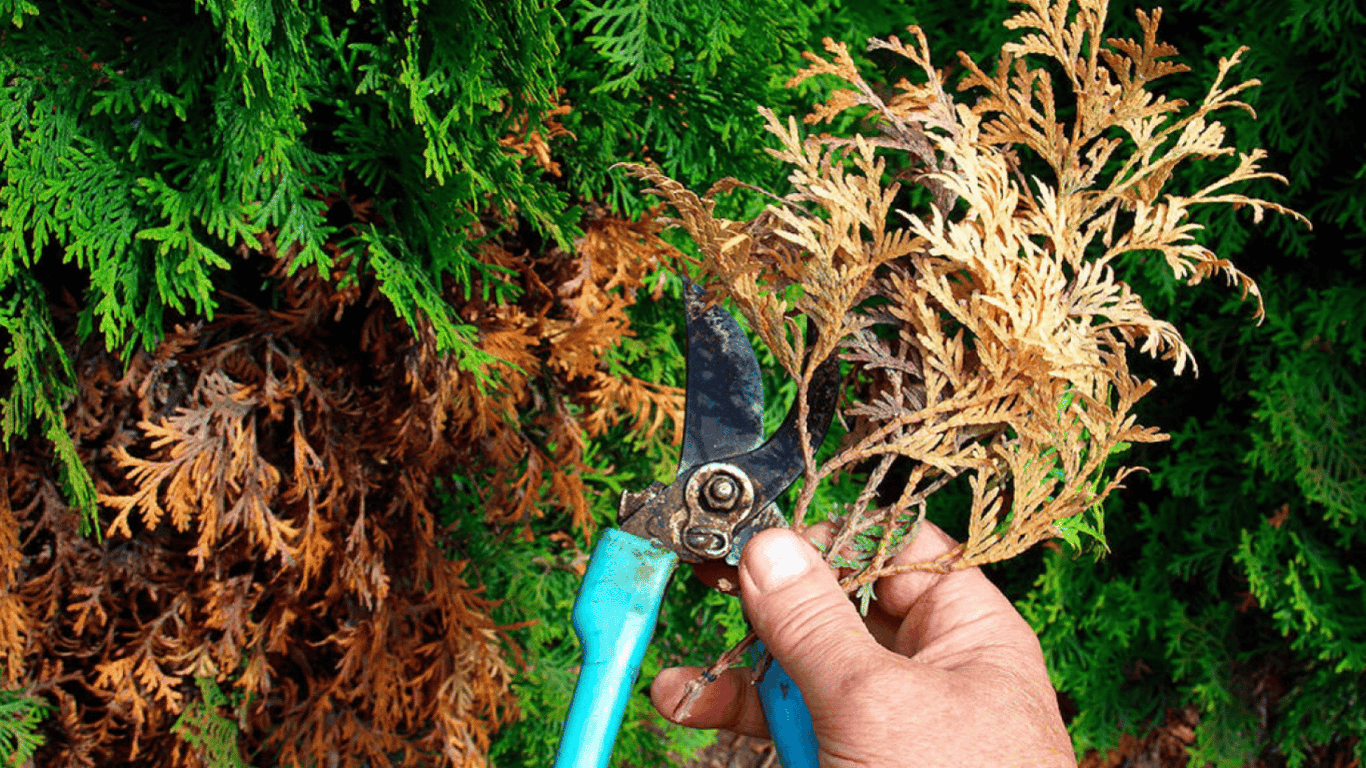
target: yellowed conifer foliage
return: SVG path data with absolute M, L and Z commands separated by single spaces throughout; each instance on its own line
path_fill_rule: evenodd
M 450 295 L 461 316 L 478 330 L 480 347 L 504 361 L 480 378 L 437 350 L 434 333 L 410 330 L 367 278 L 343 290 L 313 271 L 287 272 L 292 253 L 267 238 L 239 256 L 260 268 L 274 295 L 274 308 L 229 296 L 230 310 L 210 322 L 176 328 L 153 353 L 138 353 L 128 367 L 93 344 L 75 354 L 82 388 L 67 417 L 100 492 L 105 542 L 82 538 L 39 441 L 6 455 L 0 469 L 0 653 L 9 684 L 56 703 L 40 765 L 198 766 L 207 756 L 171 729 L 191 705 L 200 730 L 208 714 L 238 725 L 225 747 L 255 755 L 256 764 L 284 766 L 483 765 L 493 731 L 515 716 L 506 633 L 487 616 L 492 603 L 463 577 L 464 563 L 448 557 L 436 518 L 435 483 L 458 473 L 479 488 L 483 504 L 466 512 L 511 533 L 551 505 L 569 510 L 577 527 L 592 528 L 583 480 L 585 442 L 621 420 L 644 432 L 681 425 L 682 391 L 604 373 L 597 364 L 630 328 L 624 311 L 665 249 L 649 223 L 615 220 L 590 212 L 574 255 L 553 247 L 539 256 L 490 225 L 484 259 L 510 270 L 522 293 L 514 303 Z M 207 713 L 197 678 L 208 678 L 242 703 Z M 361 225 L 374 213 L 367 200 L 326 200 L 351 207 Z M 353 255 L 333 249 L 336 269 L 345 271 Z
M 1249 108 L 1235 97 L 1256 82 L 1227 83 L 1239 54 L 1220 62 L 1216 79 L 1199 105 L 1168 99 L 1148 91 L 1156 80 L 1188 70 L 1156 36 L 1160 12 L 1138 14 L 1143 40 L 1104 40 L 1105 0 L 1027 0 L 1006 25 L 1023 33 L 1003 50 L 992 75 L 961 55 L 967 73 L 952 96 L 919 28 L 909 27 L 910 39 L 870 40 L 869 49 L 891 51 L 915 64 L 922 76 L 879 90 L 864 80 L 843 44 L 826 40 L 828 58 L 807 54 L 810 63 L 788 85 L 827 75 L 841 85 L 804 119 L 814 125 L 852 112 L 870 130 L 850 136 L 812 135 L 795 121 L 764 110 L 776 157 L 790 168 L 791 190 L 750 221 L 717 218 L 713 196 L 746 184 L 727 178 L 700 197 L 647 165 L 626 166 L 671 205 L 701 251 L 700 270 L 716 297 L 730 299 L 804 391 L 818 365 L 833 354 L 850 363 L 842 413 L 851 432 L 835 456 L 817 465 L 806 440 L 806 483 L 793 512 L 798 524 L 807 517 L 816 484 L 838 472 L 870 467 L 865 491 L 853 505 L 832 511 L 838 530 L 829 558 L 847 557 L 860 537 L 876 542 L 844 576 L 850 592 L 906 569 L 944 571 L 1005 559 L 1059 533 L 1055 523 L 1098 505 L 1134 468 L 1106 468 L 1107 459 L 1127 442 L 1163 440 L 1158 430 L 1138 425 L 1130 410 L 1155 384 L 1132 375 L 1126 358 L 1130 348 L 1170 361 L 1177 373 L 1195 364 L 1179 330 L 1151 314 L 1111 267 L 1116 259 L 1142 251 L 1161 253 L 1175 275 L 1191 284 L 1220 273 L 1261 304 L 1254 281 L 1200 244 L 1189 214 L 1198 205 L 1250 206 L 1254 219 L 1283 207 L 1230 191 L 1238 182 L 1274 176 L 1258 169 L 1263 152 L 1238 156 L 1225 173 L 1211 171 L 1201 189 L 1176 191 L 1168 184 L 1177 165 L 1234 154 L 1216 112 Z M 968 536 L 957 549 L 932 562 L 889 564 L 923 519 L 929 495 L 964 474 L 971 489 Z M 880 486 L 898 457 L 914 461 L 907 483 L 892 503 L 878 502 Z M 1050 172 L 1026 177 L 1021 156 L 1038 157 Z M 811 350 L 796 317 L 810 317 L 819 333 Z M 927 203 L 914 208 L 902 185 L 921 186 Z M 1060 90 L 1076 108 L 1064 118 Z

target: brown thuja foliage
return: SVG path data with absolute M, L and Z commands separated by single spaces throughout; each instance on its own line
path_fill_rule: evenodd
M 1164 439 L 1156 429 L 1137 425 L 1131 408 L 1154 384 L 1130 373 L 1129 348 L 1171 361 L 1177 373 L 1194 363 L 1178 329 L 1149 313 L 1112 267 L 1125 254 L 1159 253 L 1175 275 L 1192 284 L 1219 273 L 1261 302 L 1252 280 L 1198 242 L 1190 211 L 1200 205 L 1227 204 L 1288 213 L 1283 207 L 1232 192 L 1232 185 L 1272 175 L 1258 169 L 1263 152 L 1243 155 L 1192 192 L 1171 189 L 1174 167 L 1233 154 L 1216 113 L 1248 107 L 1235 98 L 1255 82 L 1227 82 L 1239 55 L 1220 61 L 1217 77 L 1200 103 L 1192 105 L 1151 93 L 1154 81 L 1188 70 L 1156 36 L 1160 12 L 1138 14 L 1143 40 L 1104 39 L 1105 0 L 1030 0 L 1005 24 L 1024 33 L 1004 48 L 992 74 L 960 54 L 966 73 L 952 96 L 919 28 L 910 27 L 911 40 L 870 40 L 869 49 L 889 51 L 913 63 L 922 76 L 882 90 L 866 82 L 843 44 L 825 41 L 829 59 L 814 55 L 789 85 L 828 75 L 842 84 L 805 118 L 814 124 L 852 113 L 869 130 L 851 136 L 807 135 L 794 120 L 763 111 L 793 189 L 751 221 L 718 219 L 713 195 L 745 185 L 728 178 L 700 197 L 648 166 L 627 166 L 673 206 L 701 253 L 698 266 L 718 296 L 731 299 L 799 386 L 802 404 L 813 373 L 832 354 L 847 361 L 846 391 L 857 393 L 840 410 L 851 432 L 834 456 L 818 464 L 804 435 L 805 483 L 793 513 L 798 526 L 808 515 L 817 483 L 842 471 L 866 471 L 866 488 L 854 503 L 827 512 L 837 525 L 828 560 L 844 569 L 845 587 L 868 598 L 877 579 L 908 570 L 948 571 L 1013 557 L 1101 503 L 1134 468 L 1107 469 L 1107 460 L 1129 442 Z M 933 562 L 893 563 L 925 515 L 927 497 L 961 475 L 971 488 L 966 541 Z M 884 482 L 896 460 L 910 460 L 910 476 L 888 504 Z M 807 338 L 795 318 L 810 317 L 819 333 Z
M 471 514 L 513 529 L 551 504 L 566 508 L 576 526 L 591 527 L 582 479 L 585 441 L 623 419 L 645 432 L 681 422 L 682 392 L 601 371 L 603 357 L 630 329 L 624 311 L 663 250 L 648 222 L 628 223 L 590 213 L 574 255 L 552 247 L 539 256 L 504 233 L 486 240 L 484 261 L 508 269 L 516 301 L 448 292 L 462 317 L 477 329 L 480 348 L 500 360 L 485 371 L 466 371 L 438 352 L 433 333 L 404 324 L 370 279 L 338 280 L 363 254 L 333 253 L 338 275 L 286 271 L 292 254 L 265 237 L 238 270 L 264 269 L 272 305 L 237 297 L 233 314 L 174 329 L 152 353 L 138 353 L 127 366 L 91 343 L 75 353 L 82 388 L 67 417 L 100 493 L 104 542 L 83 538 L 38 442 L 6 455 L 0 471 L 0 651 L 9 683 L 55 704 L 40 764 L 190 766 L 239 750 L 259 766 L 482 765 L 492 731 L 514 717 L 505 632 L 487 617 L 491 603 L 462 578 L 463 563 L 448 558 L 435 514 L 434 484 L 454 474 L 483 497 Z M 349 207 L 360 225 L 374 213 L 367 200 L 328 200 Z

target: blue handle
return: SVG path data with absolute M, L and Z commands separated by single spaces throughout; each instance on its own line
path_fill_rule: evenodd
M 584 647 L 584 658 L 557 755 L 556 768 L 604 768 L 607 764 L 632 689 L 655 626 L 665 587 L 678 559 L 676 554 L 651 542 L 618 529 L 608 529 L 594 548 L 572 612 L 572 624 Z
M 819 746 L 809 711 L 798 687 L 775 658 L 757 685 L 761 704 L 782 768 L 819 768 Z M 757 663 L 765 651 L 763 643 L 757 640 L 750 654 L 751 664 Z

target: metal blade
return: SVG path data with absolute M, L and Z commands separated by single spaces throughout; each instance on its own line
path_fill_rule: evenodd
M 711 461 L 725 459 L 751 451 L 762 443 L 764 398 L 759 365 L 749 341 L 733 317 L 723 307 L 715 306 L 705 310 L 704 292 L 701 287 L 684 278 L 684 292 L 687 321 L 687 391 L 684 436 L 678 471 L 679 477 L 693 468 Z

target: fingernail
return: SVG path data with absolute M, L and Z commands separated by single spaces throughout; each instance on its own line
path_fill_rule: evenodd
M 780 534 L 767 536 L 753 543 L 759 547 L 746 561 L 748 572 L 756 587 L 763 593 L 771 592 L 794 580 L 806 572 L 809 566 L 804 550 L 808 547 L 794 534 L 785 531 Z

